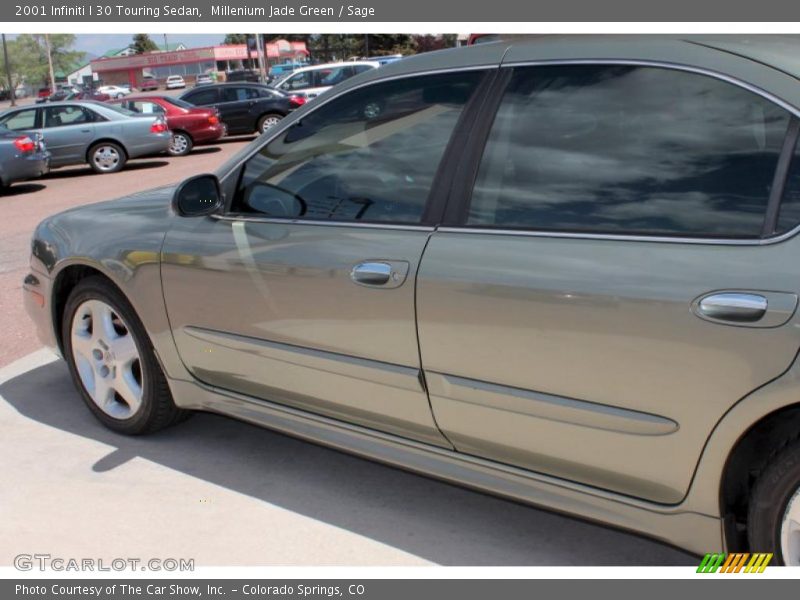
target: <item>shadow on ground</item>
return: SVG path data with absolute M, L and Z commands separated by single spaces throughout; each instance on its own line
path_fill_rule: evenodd
M 79 177 L 94 174 L 93 168 L 88 166 L 56 168 L 41 178 L 45 180 L 52 179 L 60 179 L 74 177 Z M 142 159 L 135 159 L 126 163 L 122 171 L 141 170 L 162 167 L 171 164 L 164 160 Z M 97 176 L 108 176 L 112 174 L 97 174 Z
M 17 183 L 10 186 L 6 186 L 0 190 L 0 197 L 21 195 L 38 191 L 45 189 L 46 186 L 34 183 Z
M 199 413 L 185 423 L 148 437 L 125 437 L 109 431 L 95 421 L 72 386 L 65 364 L 61 360 L 38 368 L 1 385 L 0 395 L 21 414 L 42 424 L 113 446 L 115 450 L 94 464 L 86 464 L 84 468 L 106 473 L 136 456 L 386 544 L 442 565 L 697 565 L 695 557 L 650 540 L 499 499 L 367 461 L 220 416 Z

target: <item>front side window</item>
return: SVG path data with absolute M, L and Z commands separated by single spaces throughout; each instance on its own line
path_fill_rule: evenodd
M 279 88 L 288 91 L 296 91 L 316 87 L 315 81 L 316 77 L 316 71 L 306 71 L 295 74 L 291 76 L 279 86 Z
M 470 72 L 423 76 L 377 84 L 353 91 L 320 107 L 266 145 L 246 163 L 232 208 L 234 213 L 255 213 L 271 217 L 322 220 L 409 223 L 419 223 L 439 164 L 462 111 L 482 76 L 480 72 Z
M 706 75 L 664 68 L 614 65 L 566 65 L 515 68 L 491 129 L 472 195 L 467 224 L 477 226 L 602 233 L 755 238 L 761 235 L 773 179 L 790 118 L 787 111 L 753 92 Z
M 9 129 L 15 131 L 26 130 L 35 128 L 36 122 L 36 109 L 29 109 L 18 111 L 3 118 L 0 123 Z

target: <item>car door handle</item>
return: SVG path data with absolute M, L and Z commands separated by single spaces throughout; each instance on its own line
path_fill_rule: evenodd
M 370 287 L 392 288 L 396 288 L 403 284 L 407 276 L 409 268 L 409 263 L 405 261 L 371 260 L 358 263 L 351 270 L 350 277 L 354 283 Z
M 728 321 L 736 323 L 751 323 L 759 321 L 767 312 L 769 304 L 767 298 L 761 294 L 749 293 L 726 292 L 722 293 L 715 293 L 704 297 L 699 301 L 697 309 L 705 317 L 716 320 Z

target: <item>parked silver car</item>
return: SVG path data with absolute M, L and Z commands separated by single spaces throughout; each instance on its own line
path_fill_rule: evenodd
M 0 125 L 0 191 L 15 182 L 35 178 L 47 173 L 49 169 L 50 154 L 37 134 L 30 135 L 14 132 Z
M 129 159 L 165 152 L 170 144 L 171 134 L 162 116 L 141 116 L 117 106 L 91 101 L 65 101 L 8 110 L 0 114 L 0 124 L 14 131 L 33 133 L 41 135 L 51 154 L 51 168 L 87 163 L 98 173 L 111 173 L 121 170 Z
M 774 553 L 777 562 L 800 565 L 800 169 L 796 146 L 800 131 L 800 46 L 795 38 L 666 38 L 547 37 L 415 56 L 353 78 L 291 114 L 212 175 L 194 177 L 181 184 L 47 218 L 36 230 L 24 297 L 43 341 L 63 354 L 85 403 L 101 422 L 120 433 L 145 434 L 182 420 L 192 409 L 213 411 L 468 486 L 646 534 L 700 554 L 728 550 Z

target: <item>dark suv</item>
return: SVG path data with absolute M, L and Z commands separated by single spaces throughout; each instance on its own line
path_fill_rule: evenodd
M 223 122 L 227 125 L 229 134 L 247 134 L 255 132 L 265 132 L 302 103 L 281 92 L 260 84 L 248 83 L 226 83 L 206 86 L 188 91 L 182 95 L 181 99 L 197 106 L 207 106 L 217 108 Z

